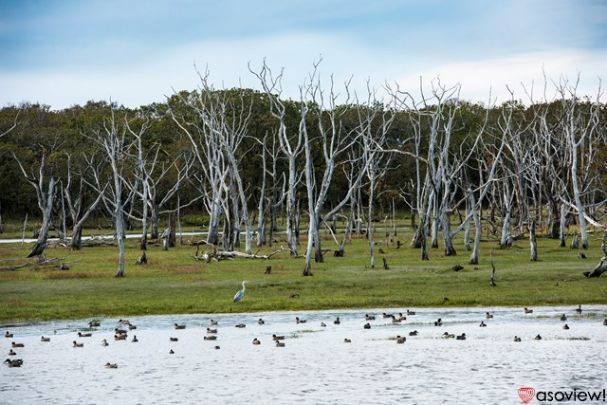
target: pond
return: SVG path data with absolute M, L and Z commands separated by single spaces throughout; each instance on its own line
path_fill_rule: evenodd
M 367 403 L 398 404 L 473 403 L 486 404 L 521 403 L 516 390 L 522 386 L 534 387 L 536 391 L 600 391 L 607 387 L 607 327 L 602 324 L 607 315 L 607 306 L 587 305 L 580 314 L 572 307 L 536 307 L 533 313 L 525 314 L 522 308 L 422 308 L 407 317 L 406 309 L 346 310 L 216 315 L 179 315 L 134 317 L 129 320 L 138 329 L 130 330 L 114 318 L 102 319 L 90 337 L 78 337 L 77 332 L 88 328 L 88 320 L 1 326 L 0 349 L 6 358 L 22 358 L 23 366 L 10 368 L 5 364 L 0 370 L 0 403 L 91 404 L 114 403 L 128 404 L 237 403 Z M 383 312 L 395 314 L 403 312 L 407 319 L 397 323 L 382 316 Z M 127 329 L 129 337 L 120 341 L 114 340 L 114 328 Z M 272 334 L 285 335 L 285 347 L 276 347 Z M 205 340 L 208 327 L 217 329 L 217 340 Z M 466 334 L 466 339 L 442 338 L 445 332 L 456 335 Z M 365 321 L 365 313 L 376 315 L 376 320 Z M 24 348 L 11 348 L 12 341 L 24 344 Z M 398 335 L 407 337 L 402 345 L 394 339 Z M 118 364 L 116 369 L 104 368 L 107 362 Z M 175 330 L 174 323 L 185 324 L 185 329 Z M 13 338 L 2 337 L 7 329 L 14 334 Z M 41 342 L 41 335 L 50 337 L 50 342 Z M 73 347 L 73 341 L 84 343 L 83 347 Z M 442 326 L 433 325 L 438 318 L 442 318 Z M 17 356 L 7 356 L 10 349 L 16 352 Z M 493 319 L 486 319 L 486 312 L 493 314 Z M 297 324 L 296 316 L 307 321 Z M 513 341 L 515 335 L 521 337 L 521 342 Z M 211 319 L 216 320 L 217 326 L 210 326 Z M 256 337 L 261 345 L 251 344 Z M 416 329 L 418 336 L 408 336 Z M 104 338 L 110 345 L 101 346 Z M 566 322 L 559 318 L 566 313 Z M 341 324 L 333 323 L 338 316 Z M 488 326 L 479 327 L 481 320 Z M 136 334 L 138 342 L 131 342 Z M 368 321 L 370 329 L 363 328 Z M 539 334 L 542 340 L 533 340 Z

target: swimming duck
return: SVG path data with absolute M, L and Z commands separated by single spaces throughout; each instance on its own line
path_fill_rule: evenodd
M 578 305 L 578 307 L 575 311 L 578 313 L 582 313 L 582 309 L 581 305 Z
M 214 326 L 218 325 L 218 321 L 216 320 L 211 319 L 210 321 L 210 325 L 213 326 Z
M 481 324 L 480 322 L 479 327 L 485 327 L 488 325 L 483 322 L 485 321 L 481 321 Z
M 606 326 L 607 326 L 607 320 L 606 318 L 603 322 L 603 325 Z
M 138 342 L 137 336 L 135 334 L 132 340 L 133 344 L 134 343 Z
M 213 340 L 211 341 L 217 340 L 217 336 L 216 335 L 212 335 L 210 336 L 204 336 L 203 339 L 206 340 Z
M 176 330 L 181 330 L 186 328 L 186 325 L 184 324 L 180 324 L 182 325 L 175 323 L 174 326 Z
M 326 327 L 326 324 L 323 322 L 321 322 L 320 325 L 322 327 Z
M 562 314 L 560 318 L 561 321 L 566 321 L 567 319 L 567 318 L 565 314 Z
M 6 331 L 4 336 L 6 337 L 4 338 L 13 338 L 14 334 L 9 332 L 10 331 Z
M 276 343 L 276 347 L 284 347 L 286 346 L 284 342 L 281 342 L 277 340 Z
M 404 336 L 402 337 L 398 335 L 396 341 L 397 344 L 401 344 L 405 343 L 406 339 Z
M 240 323 L 234 326 L 237 328 L 244 328 L 247 326 L 243 323 Z
M 386 313 L 385 313 L 385 312 L 382 314 L 383 318 L 390 318 L 394 315 Z
M 434 326 L 442 326 L 442 319 L 440 318 L 438 318 L 438 320 L 434 322 Z
M 217 334 L 218 332 L 218 330 L 216 329 L 212 329 L 207 327 L 207 330 L 206 330 L 208 334 Z
M 466 340 L 466 335 L 467 334 L 463 333 L 460 335 L 456 336 L 456 340 Z
M 118 323 L 120 324 L 124 324 L 126 325 L 130 324 L 130 321 L 126 319 L 119 319 Z
M 137 326 L 132 324 L 129 324 L 128 327 L 129 330 L 133 330 L 137 329 Z
M 111 369 L 115 369 L 119 367 L 118 366 L 116 363 L 112 363 L 108 362 L 105 364 L 105 368 Z
M 96 320 L 93 320 L 88 323 L 90 328 L 98 327 L 100 326 L 100 322 Z
M 412 311 L 408 309 L 406 311 L 407 315 L 416 315 L 416 312 L 414 311 Z
M 264 325 L 265 323 L 265 321 L 261 318 L 258 319 L 258 324 L 260 325 Z
M 306 323 L 307 321 L 308 320 L 301 319 L 298 317 L 294 318 L 296 319 L 296 323 L 298 324 L 302 323 Z
M 118 334 L 127 334 L 127 330 L 123 329 L 115 328 L 115 333 Z
M 364 329 L 371 329 L 371 327 L 370 323 L 366 323 L 364 326 Z
M 173 342 L 177 342 L 178 340 L 178 338 L 176 337 L 170 337 L 170 341 Z
M 92 335 L 92 333 L 86 333 L 78 332 L 78 336 L 82 338 L 83 337 L 91 337 Z
M 21 343 L 12 342 L 12 348 L 22 348 L 25 346 L 23 345 L 25 344 Z
M 22 363 L 23 365 L 23 360 L 21 359 L 16 359 L 10 360 L 12 359 L 7 359 L 3 362 L 8 365 L 9 368 L 17 367 L 21 367 Z
M 522 340 L 520 337 L 516 336 L 514 336 L 514 342 L 521 342 Z
M 283 340 L 285 339 L 285 336 L 278 336 L 274 334 L 273 335 L 272 334 L 273 338 L 274 341 Z
M 455 334 L 449 334 L 448 332 L 444 332 L 442 336 L 442 338 L 448 339 L 455 338 Z
M 109 344 L 106 339 L 103 339 L 102 342 L 102 346 L 109 346 Z
M 217 345 L 215 346 L 214 347 L 215 350 L 219 350 L 220 348 L 221 347 Z
M 377 318 L 373 315 L 365 314 L 365 320 L 367 321 L 374 320 Z
M 486 312 L 486 319 L 493 319 L 494 316 L 490 312 Z
M 262 343 L 256 338 L 254 338 L 252 342 L 253 345 L 259 345 Z
M 85 345 L 83 343 L 79 343 L 75 341 L 73 341 L 73 347 L 76 348 L 81 348 Z
M 571 328 L 566 324 L 564 324 L 563 327 L 564 330 L 568 330 Z
M 340 319 L 338 316 L 334 322 L 334 324 L 338 325 L 342 322 L 340 322 Z
M 416 330 L 409 332 L 409 336 L 418 336 L 418 331 Z
M 8 355 L 11 356 L 15 356 L 16 354 L 16 352 L 14 350 L 10 349 Z
M 533 313 L 533 309 L 530 309 L 526 307 L 524 309 L 524 313 L 527 314 Z
M 344 343 L 351 343 L 351 339 L 347 338 L 344 338 Z
M 533 339 L 536 340 L 542 340 L 541 334 L 540 336 L 539 334 Z
M 174 354 L 175 352 L 171 349 L 170 348 L 169 354 Z
M 114 338 L 117 341 L 122 340 L 126 340 L 127 336 L 127 334 L 116 334 L 115 333 Z
M 41 342 L 50 342 L 50 338 L 48 337 L 46 337 L 42 336 L 41 338 Z

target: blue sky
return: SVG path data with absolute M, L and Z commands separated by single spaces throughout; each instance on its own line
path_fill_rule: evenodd
M 109 99 L 132 106 L 161 101 L 175 90 L 196 88 L 195 64 L 202 69 L 208 65 L 213 82 L 219 87 L 240 85 L 259 87 L 247 69 L 247 62 L 258 67 L 265 56 L 271 67 L 285 69 L 284 91 L 286 96 L 297 97 L 297 88 L 315 60 L 322 54 L 321 72 L 344 80 L 352 75 L 354 88 L 362 90 L 367 79 L 380 90 L 385 82 L 397 82 L 403 89 L 416 90 L 421 75 L 427 82 L 438 75 L 443 82 L 462 85 L 462 98 L 487 101 L 490 89 L 497 99 L 507 98 L 506 83 L 516 90 L 518 98 L 525 98 L 520 84 L 542 83 L 542 70 L 555 81 L 562 75 L 573 79 L 581 73 L 580 92 L 590 93 L 596 90 L 599 76 L 607 79 L 607 2 L 596 0 L 501 0 L 351 1 L 332 0 L 202 1 L 185 0 L 167 1 L 26 1 L 0 0 L 0 105 L 29 101 L 49 104 L 54 108 L 62 108 L 91 99 Z

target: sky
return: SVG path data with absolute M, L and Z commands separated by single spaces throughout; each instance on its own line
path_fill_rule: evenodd
M 607 1 L 599 0 L 389 0 L 385 1 L 327 0 L 227 0 L 221 1 L 197 0 L 90 0 L 0 0 L 0 106 L 36 101 L 59 109 L 93 100 L 111 100 L 132 107 L 163 101 L 175 91 L 196 89 L 200 82 L 195 70 L 209 70 L 211 80 L 217 88 L 243 86 L 260 89 L 259 83 L 248 69 L 258 70 L 264 59 L 276 73 L 284 68 L 283 97 L 298 98 L 298 89 L 320 57 L 320 72 L 325 84 L 331 74 L 338 85 L 352 77 L 352 90 L 363 97 L 368 81 L 381 97 L 386 83 L 414 93 L 420 88 L 420 77 L 425 88 L 437 78 L 447 85 L 461 84 L 461 98 L 472 101 L 504 100 L 511 97 L 506 86 L 513 90 L 516 98 L 527 101 L 532 88 L 534 97 L 544 97 L 544 74 L 549 82 L 547 98 L 554 95 L 552 82 L 566 79 L 575 82 L 579 74 L 578 94 L 596 95 L 600 79 L 607 80 Z

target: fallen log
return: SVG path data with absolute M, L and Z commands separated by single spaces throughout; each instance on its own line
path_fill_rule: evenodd
M 192 256 L 197 260 L 204 261 L 208 263 L 213 260 L 218 261 L 223 260 L 227 260 L 237 258 L 258 259 L 267 260 L 280 252 L 284 251 L 284 247 L 282 245 L 279 249 L 267 255 L 252 254 L 248 254 L 243 252 L 235 251 L 221 251 L 215 250 L 211 252 L 205 252 L 201 255 L 197 249 L 196 255 Z
M 607 264 L 604 262 L 607 262 L 607 256 L 603 256 L 600 261 L 599 263 L 592 271 L 583 273 L 585 277 L 589 278 L 600 277 L 603 273 L 607 271 Z

